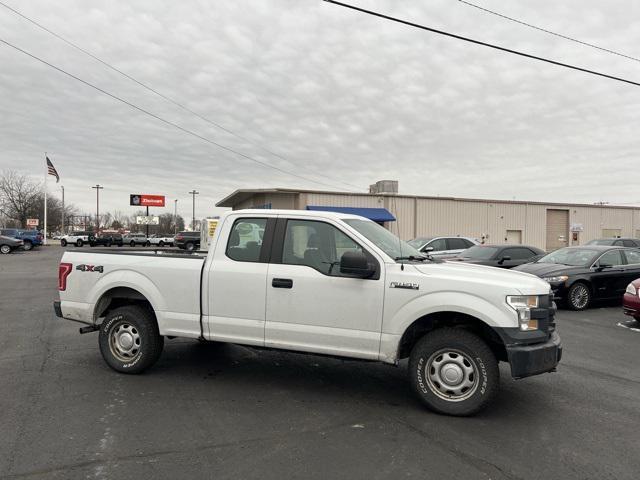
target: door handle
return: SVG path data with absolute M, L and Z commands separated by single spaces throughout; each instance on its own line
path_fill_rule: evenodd
M 277 288 L 284 288 L 291 289 L 293 286 L 293 279 L 273 278 L 272 283 L 272 287 Z

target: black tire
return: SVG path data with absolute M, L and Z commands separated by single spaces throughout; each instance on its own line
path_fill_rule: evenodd
M 140 373 L 155 364 L 162 352 L 164 343 L 164 337 L 160 336 L 155 319 L 150 311 L 138 306 L 124 306 L 109 312 L 100 327 L 99 336 L 99 345 L 101 353 L 106 363 L 113 369 L 122 373 L 135 374 Z
M 76 242 L 76 246 L 78 247 L 82 247 L 83 245 L 83 241 L 82 239 L 78 239 Z
M 195 249 L 195 244 L 192 242 L 189 242 L 185 243 L 185 249 L 188 251 L 194 251 Z
M 164 241 L 160 240 L 158 246 L 160 247 L 164 247 L 165 245 Z
M 409 374 L 411 383 L 418 396 L 427 407 L 439 413 L 456 416 L 467 416 L 472 415 L 487 407 L 497 393 L 499 386 L 499 375 L 498 362 L 494 354 L 484 341 L 473 333 L 460 329 L 442 328 L 431 332 L 422 337 L 412 349 L 409 362 Z M 443 382 L 445 374 L 458 375 L 461 380 L 455 379 L 449 386 Z
M 62 247 L 66 247 L 67 245 L 67 240 L 65 239 L 61 239 L 61 245 Z
M 23 245 L 23 249 L 26 251 L 29 251 L 33 249 L 33 245 L 31 241 L 24 241 Z
M 132 240 L 129 245 L 132 247 L 135 247 L 136 245 L 135 241 Z
M 591 302 L 592 296 L 589 286 L 583 282 L 575 282 L 569 289 L 566 300 L 567 307 L 573 310 L 580 311 L 588 308 Z
M 11 253 L 12 249 L 10 245 L 3 244 L 1 245 L 0 246 L 0 254 L 7 254 Z

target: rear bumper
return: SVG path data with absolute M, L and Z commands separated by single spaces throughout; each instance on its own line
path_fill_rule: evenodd
M 511 369 L 512 377 L 518 379 L 553 371 L 555 370 L 562 357 L 562 345 L 559 335 L 554 331 L 547 342 L 525 345 L 506 345 L 507 354 Z
M 61 318 L 63 318 L 61 306 L 61 302 L 59 301 L 54 301 L 53 306 L 54 306 L 54 310 L 56 317 Z

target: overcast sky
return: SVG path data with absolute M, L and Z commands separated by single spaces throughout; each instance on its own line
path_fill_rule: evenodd
M 102 184 L 101 209 L 130 211 L 128 193 L 166 194 L 171 211 L 176 197 L 182 215 L 191 217 L 190 189 L 198 189 L 197 216 L 219 213 L 212 205 L 238 188 L 297 187 L 335 190 L 362 190 L 378 179 L 399 179 L 401 193 L 413 194 L 549 201 L 640 203 L 640 121 L 640 88 L 491 50 L 378 19 L 317 0 L 115 1 L 32 1 L 0 0 L 149 86 L 252 142 L 244 142 L 158 97 L 0 6 L 0 37 L 89 82 L 197 134 L 266 163 L 309 179 L 300 179 L 260 165 L 187 134 L 116 101 L 0 43 L 0 168 L 11 168 L 43 178 L 45 150 L 60 173 L 67 200 L 87 212 L 95 212 L 95 183 Z M 352 4 L 523 51 L 640 81 L 640 63 L 529 29 L 452 0 L 352 0 Z M 476 0 L 477 5 L 632 56 L 640 57 L 640 2 L 632 0 L 523 0 L 517 1 Z M 50 191 L 60 192 L 53 180 Z

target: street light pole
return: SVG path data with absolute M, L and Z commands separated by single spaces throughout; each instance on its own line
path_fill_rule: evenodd
M 100 232 L 99 231 L 100 224 L 99 223 L 99 191 L 104 188 L 98 184 L 97 185 L 90 188 L 95 189 L 96 189 L 96 233 Z
M 195 196 L 200 193 L 194 189 L 194 190 L 188 193 L 193 196 L 192 211 L 192 230 L 196 231 L 195 230 Z
M 177 234 L 177 207 L 178 199 L 175 199 L 174 202 L 174 235 Z
M 65 220 L 65 196 L 64 187 L 65 186 L 61 185 L 62 195 L 62 206 L 61 223 L 61 227 L 62 233 L 64 236 L 65 232 L 64 226 Z

